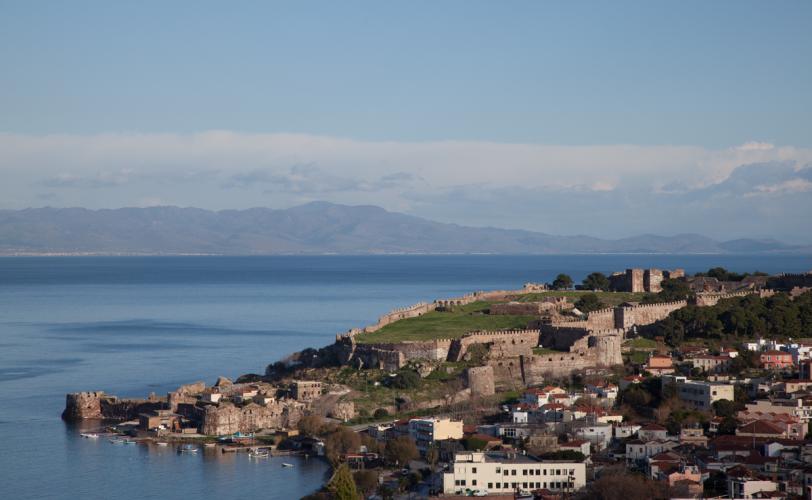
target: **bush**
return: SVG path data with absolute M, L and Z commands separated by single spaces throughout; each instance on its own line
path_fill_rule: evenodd
M 397 373 L 394 377 L 390 377 L 389 382 L 389 386 L 398 389 L 409 389 L 416 388 L 420 385 L 421 379 L 420 375 L 415 370 L 405 369 Z
M 384 418 L 389 416 L 389 411 L 383 408 L 379 408 L 374 411 L 373 416 L 373 417 L 377 419 Z

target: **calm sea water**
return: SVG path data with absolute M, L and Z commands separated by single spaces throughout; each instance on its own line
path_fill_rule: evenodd
M 262 372 L 266 365 L 295 350 L 331 343 L 336 333 L 371 322 L 389 308 L 480 289 L 517 288 L 527 281 L 551 281 L 558 272 L 568 272 L 578 281 L 591 271 L 608 272 L 634 266 L 667 268 L 684 267 L 689 273 L 720 265 L 736 271 L 797 272 L 812 269 L 812 257 L 734 256 L 407 256 L 365 257 L 174 257 L 0 258 L 0 472 L 0 498 L 88 498 L 92 499 L 195 498 L 296 498 L 319 487 L 328 468 L 319 460 L 299 461 L 294 469 L 281 468 L 279 459 L 250 463 L 245 455 L 200 454 L 196 456 L 178 456 L 171 449 L 113 445 L 104 440 L 94 441 L 79 438 L 76 430 L 59 420 L 67 391 L 101 390 L 122 396 L 143 396 L 152 391 L 162 394 L 182 383 L 198 380 L 213 383 L 218 375 L 233 377 L 249 372 Z

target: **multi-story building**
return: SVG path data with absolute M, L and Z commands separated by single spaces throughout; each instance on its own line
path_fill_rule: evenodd
M 761 367 L 768 369 L 772 369 L 779 370 L 789 368 L 794 366 L 793 355 L 788 352 L 776 350 L 769 350 L 760 354 L 759 358 Z
M 540 460 L 534 457 L 520 454 L 507 453 L 464 452 L 455 454 L 455 459 L 449 471 L 443 475 L 443 492 L 447 494 L 459 493 L 470 490 L 495 494 L 507 494 L 524 490 L 547 489 L 554 492 L 571 493 L 579 490 L 586 485 L 586 468 L 584 463 L 569 461 Z
M 299 380 L 293 382 L 291 385 L 291 391 L 292 397 L 298 401 L 313 401 L 321 396 L 322 388 L 322 383 L 318 381 L 305 381 Z
M 421 418 L 410 420 L 408 424 L 409 434 L 415 441 L 418 450 L 423 454 L 436 441 L 451 439 L 461 439 L 463 436 L 463 422 L 451 420 L 447 418 Z
M 675 384 L 676 394 L 679 399 L 687 403 L 700 410 L 708 411 L 712 409 L 712 403 L 725 399 L 730 401 L 734 401 L 734 385 L 725 383 L 698 381 L 693 381 L 681 376 L 666 376 L 661 380 L 664 386 L 671 383 Z
M 711 373 L 723 373 L 728 369 L 732 361 L 731 356 L 722 355 L 718 356 L 710 355 L 700 355 L 688 360 L 694 368 L 699 368 L 702 372 Z

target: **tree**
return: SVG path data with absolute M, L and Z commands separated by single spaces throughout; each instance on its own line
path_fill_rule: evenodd
M 735 417 L 736 413 L 744 408 L 742 405 L 734 401 L 732 401 L 725 399 L 715 401 L 712 405 L 716 416 L 725 418 L 728 417 Z
M 603 469 L 600 477 L 586 487 L 578 498 L 601 500 L 648 500 L 654 498 L 668 498 L 665 486 L 661 483 L 649 479 L 642 475 L 626 472 L 622 467 Z
M 718 434 L 723 435 L 735 435 L 738 425 L 738 421 L 733 417 L 726 417 L 718 424 Z
M 588 290 L 596 290 L 605 291 L 609 290 L 610 283 L 607 277 L 602 273 L 598 272 L 594 272 L 590 274 L 582 281 L 583 289 Z
M 357 488 L 363 495 L 365 497 L 371 494 L 378 486 L 378 473 L 373 470 L 363 470 L 352 473 Z
M 384 418 L 389 416 L 389 411 L 384 408 L 379 408 L 374 411 L 373 416 L 375 419 L 379 419 Z
M 328 484 L 327 488 L 332 494 L 335 499 L 340 500 L 357 500 L 359 496 L 353 476 L 347 464 L 341 464 L 336 469 L 331 480 Z
M 389 379 L 389 385 L 394 388 L 399 389 L 409 389 L 418 387 L 420 385 L 421 379 L 420 375 L 415 371 L 410 369 L 402 369 L 395 376 Z
M 552 283 L 552 287 L 557 290 L 567 290 L 572 288 L 573 282 L 572 278 L 568 275 L 563 273 L 558 275 Z
M 439 459 L 439 451 L 436 444 L 432 444 L 426 451 L 426 461 L 433 469 L 436 465 Z
M 337 426 L 335 430 L 326 435 L 324 440 L 326 457 L 334 464 L 338 463 L 342 455 L 357 452 L 361 444 L 361 439 L 357 433 L 346 427 L 341 426 Z
M 595 293 L 587 293 L 583 294 L 575 304 L 575 307 L 582 312 L 586 312 L 586 313 L 601 309 L 605 307 L 605 304 L 603 304 Z
M 388 462 L 398 465 L 405 465 L 410 461 L 417 458 L 419 454 L 413 439 L 408 436 L 402 436 L 389 440 L 386 444 L 384 452 L 384 455 Z
M 472 436 L 463 439 L 463 445 L 467 451 L 479 451 L 484 450 L 488 443 L 483 439 Z
M 321 417 L 313 415 L 309 415 L 301 418 L 297 424 L 297 428 L 301 434 L 309 437 L 313 437 L 319 435 L 323 428 L 323 422 Z

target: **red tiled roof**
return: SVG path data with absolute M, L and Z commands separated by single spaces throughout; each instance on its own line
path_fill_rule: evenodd
M 764 420 L 753 420 L 737 428 L 737 433 L 760 434 L 771 434 L 782 435 L 785 433 L 785 429 L 771 422 Z

